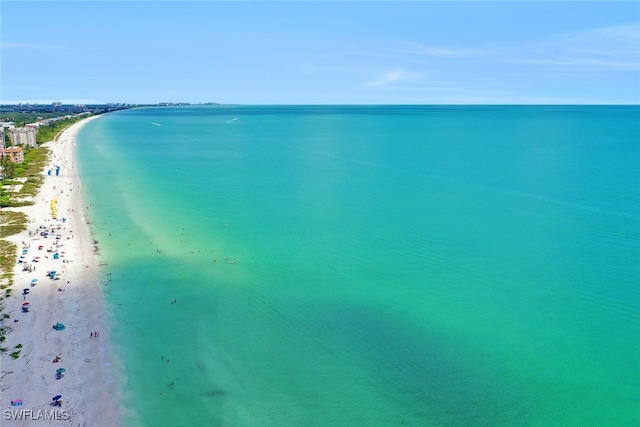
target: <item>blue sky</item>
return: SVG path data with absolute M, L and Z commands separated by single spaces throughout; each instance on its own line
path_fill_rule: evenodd
M 0 57 L 0 103 L 34 102 L 97 103 L 216 102 L 238 104 L 439 104 L 640 103 L 640 2 L 470 2 L 363 2 L 232 2 L 202 1 L 38 2 L 0 1 L 1 34 Z

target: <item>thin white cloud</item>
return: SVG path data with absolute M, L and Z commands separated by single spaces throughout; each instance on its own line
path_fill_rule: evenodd
M 632 53 L 637 55 L 640 51 L 640 23 L 630 24 L 600 28 L 565 36 L 564 41 L 569 44 L 572 44 L 579 48 L 590 47 L 594 52 L 601 53 L 611 53 L 608 49 L 613 49 L 615 53 Z
M 382 75 L 375 79 L 369 81 L 364 84 L 367 86 L 372 87 L 376 87 L 385 86 L 396 83 L 405 83 L 418 81 L 424 77 L 424 73 L 420 72 L 416 72 L 408 71 L 402 68 L 396 68 L 391 70 L 383 72 Z
M 5 49 L 10 49 L 33 50 L 57 50 L 64 49 L 64 47 L 56 45 L 41 44 L 25 43 L 6 41 L 0 41 L 0 48 Z
M 629 24 L 610 27 L 600 28 L 582 32 L 564 35 L 536 48 L 541 52 L 536 55 L 532 53 L 526 57 L 512 58 L 505 61 L 519 64 L 547 66 L 554 69 L 573 70 L 579 69 L 583 70 L 640 71 L 640 24 Z
M 368 86 L 380 86 L 395 82 L 396 82 L 401 78 L 404 73 L 404 69 L 396 69 L 383 73 L 385 74 L 378 79 L 364 83 Z
M 406 53 L 425 56 L 448 58 L 462 58 L 487 55 L 491 53 L 491 51 L 483 49 L 465 48 L 448 48 L 427 46 L 416 44 L 406 50 Z
M 578 68 L 588 70 L 619 70 L 640 71 L 640 58 L 636 59 L 622 60 L 609 60 L 602 58 L 580 56 L 570 57 L 552 59 L 512 59 L 507 62 L 535 65 L 549 65 L 558 70 L 570 70 Z

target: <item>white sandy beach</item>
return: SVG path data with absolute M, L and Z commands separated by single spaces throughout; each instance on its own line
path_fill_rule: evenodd
M 23 262 L 16 266 L 12 295 L 5 300 L 5 312 L 11 316 L 4 320 L 4 326 L 12 329 L 2 347 L 9 349 L 1 358 L 2 384 L 1 394 L 2 414 L 0 426 L 113 426 L 119 424 L 120 384 L 118 369 L 114 362 L 105 301 L 99 275 L 99 257 L 87 224 L 86 207 L 82 200 L 82 194 L 75 154 L 75 138 L 80 128 L 93 117 L 72 125 L 54 142 L 48 144 L 51 150 L 48 169 L 52 169 L 51 175 L 44 171 L 45 179 L 34 205 L 15 209 L 25 212 L 29 218 L 28 230 L 9 238 L 18 245 L 21 256 L 25 249 Z M 52 217 L 51 201 L 57 199 L 57 219 Z M 61 407 L 51 406 L 52 398 L 61 394 Z M 10 355 L 22 343 L 19 358 L 13 359 Z M 60 367 L 65 369 L 63 377 L 56 380 L 56 372 Z M 24 263 L 31 263 L 35 271 L 23 271 Z M 65 325 L 65 329 L 58 331 L 52 327 L 58 322 Z M 47 272 L 56 270 L 56 280 L 49 278 Z M 25 302 L 29 302 L 29 312 L 23 312 L 22 307 Z M 40 234 L 46 230 L 50 232 L 47 238 Z M 59 177 L 55 172 L 55 166 L 60 166 Z M 91 337 L 96 330 L 100 333 L 98 337 Z M 57 355 L 62 360 L 53 363 Z M 28 289 L 28 294 L 23 295 L 24 289 Z M 57 251 L 59 258 L 53 259 Z

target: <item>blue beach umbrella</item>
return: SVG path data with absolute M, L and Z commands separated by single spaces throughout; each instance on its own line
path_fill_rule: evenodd
M 62 395 L 57 395 L 52 398 L 53 401 L 57 401 L 61 399 L 62 397 Z
M 56 373 L 62 373 L 66 371 L 66 369 L 64 368 L 60 368 L 56 370 Z
M 31 283 L 36 283 L 38 280 L 39 279 L 32 279 Z

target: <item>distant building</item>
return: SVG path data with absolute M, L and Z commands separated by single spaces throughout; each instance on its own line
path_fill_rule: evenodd
M 36 136 L 37 129 L 34 127 L 25 127 L 21 128 L 14 128 L 10 130 L 10 136 L 11 142 L 13 146 L 24 145 L 32 147 L 37 147 Z
M 24 151 L 22 147 L 11 146 L 12 147 L 0 149 L 0 157 L 4 158 L 8 156 L 13 163 L 23 163 L 24 159 Z
M 4 149 L 5 147 L 5 135 L 4 128 L 0 128 L 0 149 Z
M 61 107 L 62 105 L 62 103 L 60 102 L 53 102 L 52 105 L 52 107 Z
M 0 126 L 1 125 L 3 129 L 13 129 L 15 126 L 14 122 L 0 122 Z

